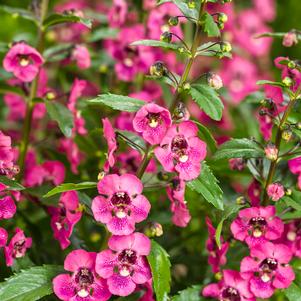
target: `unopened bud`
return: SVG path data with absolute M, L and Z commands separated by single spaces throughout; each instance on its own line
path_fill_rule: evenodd
M 191 87 L 190 83 L 184 83 L 183 88 L 183 89 L 187 91 L 191 89 Z
M 274 144 L 270 143 L 269 143 L 264 150 L 265 152 L 266 158 L 272 161 L 276 161 L 278 158 L 278 150 Z
M 193 0 L 188 0 L 188 3 L 187 4 L 190 9 L 195 9 L 196 7 L 196 2 Z
M 220 281 L 222 278 L 222 273 L 221 272 L 217 272 L 217 274 L 216 272 L 214 276 L 217 281 Z
M 171 17 L 168 22 L 169 25 L 172 26 L 177 26 L 179 22 L 179 18 L 177 17 Z
M 223 42 L 220 44 L 220 48 L 222 52 L 231 52 L 232 48 L 231 44 L 228 42 Z
M 284 130 L 282 133 L 282 139 L 286 140 L 284 141 L 289 141 L 291 138 L 293 134 L 291 130 L 287 129 L 289 130 Z
M 286 33 L 283 38 L 282 45 L 286 47 L 291 47 L 296 44 L 298 43 L 298 39 L 296 33 L 293 31 L 289 31 L 291 32 Z
M 291 69 L 297 68 L 296 67 L 296 63 L 293 61 L 289 61 L 287 64 L 287 66 Z
M 297 128 L 297 129 L 301 130 L 301 122 L 297 122 L 296 126 Z
M 162 225 L 156 222 L 150 222 L 152 223 L 147 223 L 149 224 L 145 227 L 144 232 L 148 237 L 158 237 L 163 235 L 163 230 Z
M 245 197 L 241 196 L 236 199 L 236 204 L 239 205 L 243 205 L 247 204 L 247 201 Z
M 157 178 L 162 181 L 167 181 L 169 179 L 169 175 L 168 174 L 161 171 L 157 174 Z
M 172 39 L 172 34 L 170 32 L 166 31 L 167 32 L 162 33 L 160 37 L 160 40 L 167 43 L 170 43 Z
M 188 120 L 190 116 L 190 115 L 184 103 L 180 102 L 175 109 L 173 113 L 173 120 L 182 121 Z
M 99 181 L 103 179 L 105 175 L 105 171 L 104 173 L 103 171 L 99 173 L 97 178 L 98 180 Z
M 285 77 L 282 81 L 282 82 L 285 86 L 289 87 L 293 85 L 293 80 L 289 77 Z
M 46 93 L 46 96 L 47 100 L 54 100 L 56 97 L 56 93 L 52 91 L 50 91 Z
M 184 47 L 180 47 L 177 49 L 180 53 L 184 53 L 185 52 L 185 48 Z
M 228 16 L 224 13 L 219 13 L 217 19 L 219 23 L 226 23 L 228 20 Z
M 150 68 L 150 73 L 152 76 L 161 77 L 167 74 L 167 69 L 163 62 L 157 61 L 159 62 L 154 63 Z
M 290 196 L 292 195 L 292 189 L 288 188 L 286 188 L 285 191 L 285 195 Z
M 208 81 L 208 85 L 213 88 L 217 90 L 223 87 L 223 82 L 220 76 L 216 74 L 210 74 L 207 79 Z

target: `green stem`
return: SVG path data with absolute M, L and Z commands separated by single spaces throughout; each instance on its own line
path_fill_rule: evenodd
M 30 88 L 30 92 L 26 104 L 26 110 L 24 123 L 24 127 L 21 144 L 20 145 L 20 151 L 19 164 L 20 172 L 18 176 L 18 180 L 21 180 L 24 174 L 25 161 L 28 149 L 31 129 L 33 112 L 35 104 L 33 99 L 36 97 L 38 85 L 39 77 L 39 73 L 32 83 Z M 41 53 L 44 48 L 44 39 L 43 22 L 47 14 L 48 8 L 49 0 L 42 0 L 41 5 L 40 18 L 39 22 L 37 50 Z
M 147 148 L 146 148 L 144 156 L 141 164 L 137 172 L 137 177 L 141 179 L 144 174 L 147 167 L 150 161 L 152 156 L 150 154 L 150 145 L 147 145 Z
M 267 193 L 267 187 L 272 183 L 275 173 L 278 162 L 280 147 L 281 147 L 282 137 L 283 127 L 287 120 L 292 109 L 296 102 L 297 98 L 296 94 L 290 101 L 284 114 L 282 117 L 276 133 L 275 144 L 275 146 L 278 151 L 278 156 L 276 160 L 271 162 L 268 175 L 267 178 L 264 189 L 263 204 L 263 205 L 267 205 L 269 199 Z

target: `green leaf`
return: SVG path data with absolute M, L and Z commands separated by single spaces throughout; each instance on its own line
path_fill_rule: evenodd
M 130 44 L 133 46 L 144 46 L 159 47 L 167 49 L 171 49 L 176 50 L 180 47 L 178 44 L 170 43 L 165 42 L 157 40 L 138 40 L 140 41 L 136 41 Z
M 279 82 L 277 82 L 266 80 L 260 80 L 255 83 L 258 85 L 269 85 L 281 87 L 286 87 L 283 83 Z
M 190 92 L 189 92 L 193 99 L 208 116 L 217 121 L 221 120 L 224 106 L 219 96 L 215 90 L 207 85 L 201 84 L 193 84 L 191 87 Z
M 71 137 L 72 133 L 72 130 L 74 125 L 73 116 L 70 110 L 63 105 L 57 102 L 53 101 L 45 101 L 47 111 L 51 119 L 57 122 L 59 127 L 64 135 L 67 137 Z
M 282 197 L 282 201 L 283 199 L 288 207 L 289 206 L 299 211 L 301 211 L 301 199 L 297 198 L 299 199 L 294 199 L 290 197 L 286 196 Z
M 0 81 L 0 94 L 11 93 L 19 95 L 24 96 L 24 93 L 21 88 L 20 88 L 16 86 L 12 86 L 7 84 L 6 82 Z
M 96 188 L 97 187 L 97 183 L 95 182 L 84 182 L 76 184 L 74 183 L 64 183 L 56 187 L 48 192 L 44 197 L 50 197 L 56 194 L 68 191 L 75 190 L 80 190 Z
M 45 29 L 51 26 L 64 23 L 80 23 L 84 25 L 89 28 L 93 27 L 92 26 L 92 22 L 91 19 L 82 18 L 75 15 L 69 14 L 61 14 L 55 13 L 46 18 L 43 23 L 43 26 Z
M 8 188 L 9 190 L 13 190 L 18 191 L 23 190 L 26 188 L 24 187 L 20 184 L 13 180 L 9 179 L 5 176 L 0 176 L 0 183 L 2 183 L 9 187 Z
M 119 95 L 113 94 L 103 94 L 101 95 L 100 95 L 96 98 L 88 101 L 89 104 L 96 105 L 103 104 L 112 108 L 113 109 L 121 111 L 134 112 L 138 111 L 145 103 L 144 101 L 126 96 Z
M 28 10 L 20 8 L 13 7 L 9 6 L 1 5 L 0 7 L 0 11 L 3 11 L 7 13 L 12 15 L 13 18 L 17 18 L 20 17 L 27 20 L 34 22 L 37 26 L 38 25 L 38 21 L 34 14 Z
M 221 236 L 223 225 L 225 219 L 223 218 L 219 223 L 216 229 L 215 237 L 216 243 L 219 249 L 220 247 L 221 249 Z
M 207 127 L 206 127 L 202 124 L 196 121 L 193 121 L 198 125 L 199 131 L 199 137 L 206 142 L 210 149 L 213 153 L 217 150 L 217 143 L 216 141 Z
M 141 137 L 134 133 L 129 131 L 123 130 L 118 130 L 117 134 L 120 139 L 124 140 L 130 147 L 139 151 L 141 151 L 141 149 L 145 149 L 146 147 L 144 140 Z M 132 142 L 134 143 L 131 143 Z
M 201 285 L 195 285 L 191 287 L 186 289 L 179 292 L 178 291 L 178 295 L 172 297 L 171 301 L 200 301 L 204 299 L 201 296 Z
M 42 266 L 37 266 L 24 270 L 19 273 L 12 276 L 5 281 L 0 284 L 0 301 L 33 301 L 38 300 L 44 297 L 53 293 L 52 286 L 52 280 L 55 276 L 64 271 L 63 266 L 49 265 Z
M 195 55 L 208 56 L 214 56 L 218 53 L 220 55 L 223 53 L 223 57 L 226 57 L 231 58 L 232 56 L 231 52 L 221 52 L 221 48 L 219 43 L 215 42 L 208 42 L 202 45 L 197 48 L 197 54 Z
M 43 56 L 47 62 L 55 62 L 60 61 L 68 57 L 73 47 L 73 45 L 68 43 L 69 44 L 61 44 L 53 46 L 48 48 L 44 51 Z
M 203 16 L 204 26 L 204 31 L 207 33 L 208 37 L 219 37 L 220 35 L 220 31 L 218 27 L 218 26 L 214 20 L 214 19 L 209 13 L 205 13 Z
M 284 294 L 285 294 L 289 301 L 292 301 L 301 300 L 301 289 L 294 281 L 290 286 L 290 287 L 284 290 Z
M 214 155 L 214 159 L 217 160 L 223 159 L 238 158 L 246 158 L 244 159 L 262 157 L 264 156 L 264 152 L 262 148 L 254 141 L 249 139 L 244 138 L 242 139 L 232 139 L 222 144 L 219 149 Z
M 93 32 L 89 38 L 88 42 L 94 42 L 105 39 L 113 39 L 117 37 L 119 30 L 115 28 L 111 28 L 107 27 L 108 28 L 100 28 L 94 31 Z
M 213 205 L 215 207 L 220 210 L 223 210 L 224 208 L 222 195 L 224 194 L 218 184 L 218 180 L 215 177 L 207 164 L 206 164 L 204 160 L 202 163 L 202 167 L 200 176 L 196 179 L 187 183 L 188 187 L 202 195 L 205 199 L 207 201 Z
M 153 280 L 153 285 L 156 296 L 156 301 L 168 301 L 168 295 L 170 291 L 170 287 L 171 277 L 170 268 L 171 266 L 168 253 L 156 242 L 152 240 L 152 246 L 151 251 L 147 258 L 151 268 Z

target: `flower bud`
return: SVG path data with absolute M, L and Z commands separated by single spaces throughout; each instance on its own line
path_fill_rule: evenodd
M 283 185 L 279 183 L 273 183 L 269 185 L 268 185 L 267 189 L 267 193 L 271 200 L 276 202 L 284 196 L 285 192 Z
M 105 171 L 104 173 L 103 171 L 99 173 L 97 178 L 98 180 L 99 181 L 103 179 L 105 175 Z
M 245 197 L 241 196 L 236 199 L 236 204 L 239 205 L 246 205 L 247 203 L 247 201 Z
M 152 76 L 161 77 L 167 74 L 167 69 L 163 62 L 157 61 L 159 62 L 154 63 L 150 68 L 150 73 Z
M 296 126 L 297 128 L 297 129 L 301 130 L 301 122 L 297 122 Z
M 221 272 L 217 272 L 217 274 L 216 272 L 214 276 L 217 281 L 220 281 L 222 278 L 222 273 Z
M 293 61 L 289 61 L 287 64 L 287 66 L 291 69 L 297 68 L 296 67 L 296 63 Z
M 180 47 L 177 49 L 179 52 L 180 53 L 184 53 L 185 52 L 185 48 L 184 47 Z
M 188 0 L 188 3 L 187 4 L 190 9 L 195 9 L 196 7 L 196 2 L 193 0 Z
M 162 181 L 168 181 L 169 177 L 168 173 L 165 173 L 161 171 L 157 174 L 157 178 Z
M 172 39 L 172 34 L 170 32 L 166 31 L 167 32 L 162 33 L 160 37 L 160 40 L 167 43 L 170 43 Z
M 211 87 L 217 90 L 223 87 L 223 82 L 220 76 L 216 74 L 211 74 L 207 77 L 208 85 Z
M 175 109 L 173 113 L 173 120 L 182 121 L 188 120 L 190 116 L 190 115 L 184 103 L 180 102 Z
M 184 83 L 183 88 L 186 92 L 187 91 L 191 89 L 191 87 L 190 83 Z
M 291 130 L 287 129 L 288 130 L 284 130 L 282 133 L 282 139 L 286 140 L 284 141 L 289 141 L 291 138 L 293 134 Z
M 168 24 L 171 26 L 177 26 L 179 22 L 179 18 L 177 17 L 172 17 L 168 20 Z
M 264 150 L 266 155 L 266 158 L 272 161 L 276 161 L 278 158 L 278 150 L 274 144 L 273 143 L 269 143 L 265 148 Z
M 222 52 L 231 52 L 232 48 L 231 44 L 228 42 L 223 42 L 220 44 L 220 48 Z
M 289 31 L 291 32 L 286 33 L 283 38 L 282 45 L 286 47 L 291 47 L 296 44 L 298 43 L 298 39 L 296 33 L 293 31 Z
M 228 16 L 224 13 L 219 13 L 217 19 L 219 23 L 226 23 L 228 20 Z
M 54 100 L 56 97 L 56 93 L 52 91 L 48 91 L 46 94 L 46 99 L 49 100 Z
M 158 237 L 163 235 L 163 230 L 162 225 L 156 222 L 152 222 L 148 223 L 144 230 L 144 233 L 149 237 Z
M 282 81 L 282 82 L 285 86 L 289 87 L 293 85 L 293 80 L 289 77 L 285 77 Z
M 292 195 L 292 189 L 288 188 L 286 189 L 285 190 L 285 195 L 288 196 Z

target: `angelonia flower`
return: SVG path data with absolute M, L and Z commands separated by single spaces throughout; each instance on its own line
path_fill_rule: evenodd
M 242 278 L 241 274 L 239 272 L 231 270 L 224 270 L 222 279 L 219 283 L 215 284 L 210 284 L 204 287 L 202 292 L 203 296 L 207 297 L 216 298 L 217 300 L 226 301 L 256 301 L 256 299 L 250 290 L 248 280 Z
M 152 145 L 158 144 L 161 142 L 165 135 L 172 122 L 170 113 L 167 109 L 155 104 L 151 103 L 147 104 L 140 109 L 138 111 L 135 116 L 133 120 L 133 127 L 137 132 L 142 133 L 143 138 Z
M 269 197 L 270 197 L 272 201 L 277 201 L 283 197 L 285 193 L 285 190 L 282 184 L 278 183 L 271 183 L 267 188 L 267 193 Z
M 24 82 L 31 82 L 37 75 L 44 61 L 40 53 L 35 49 L 24 42 L 16 42 L 10 49 L 7 53 L 3 61 L 3 65 L 4 69 L 8 72 L 12 72 L 15 76 L 15 77 Z
M 8 238 L 8 234 L 6 230 L 4 228 L 0 227 L 0 248 L 4 247 L 6 245 Z
M 109 240 L 108 244 L 110 249 L 102 251 L 97 254 L 95 269 L 98 275 L 108 280 L 107 281 L 109 290 L 112 294 L 120 296 L 127 296 L 134 292 L 137 286 L 145 283 L 151 279 L 151 274 L 149 265 L 145 257 L 150 254 L 151 242 L 144 234 L 136 232 L 130 235 L 124 236 L 112 236 Z
M 114 129 L 108 118 L 103 118 L 105 119 L 102 119 L 103 126 L 103 130 L 104 136 L 107 142 L 108 146 L 108 157 L 104 165 L 104 171 L 107 172 L 109 171 L 109 168 L 114 166 L 115 162 L 114 152 L 116 151 L 118 147 L 117 143 L 116 136 Z
M 292 47 L 292 46 L 297 44 L 298 43 L 298 39 L 296 33 L 293 31 L 289 31 L 291 32 L 286 33 L 283 38 L 282 45 L 286 47 Z
M 75 61 L 79 69 L 88 69 L 91 65 L 91 60 L 90 56 L 89 51 L 86 46 L 80 45 L 76 45 L 72 51 L 71 58 L 71 59 Z
M 124 174 L 120 176 L 116 174 L 112 174 L 106 176 L 97 183 L 98 191 L 100 195 L 94 198 L 92 202 L 92 209 L 94 217 L 97 221 L 105 224 L 110 232 L 115 235 L 128 235 L 135 231 L 135 224 L 140 222 L 146 219 L 150 210 L 150 204 L 146 197 L 141 194 L 143 189 L 143 184 L 136 176 L 129 174 Z
M 154 151 L 157 158 L 167 172 L 178 172 L 180 179 L 187 181 L 197 178 L 201 171 L 201 162 L 206 156 L 206 143 L 201 140 L 197 137 L 198 129 L 196 125 L 191 121 L 185 121 L 181 123 L 172 125 L 168 130 L 165 136 L 158 147 Z
M 24 232 L 20 228 L 16 228 L 15 233 L 15 234 L 11 239 L 8 245 L 4 247 L 4 252 L 7 266 L 12 266 L 14 262 L 14 260 L 25 256 L 27 249 L 31 247 L 32 243 L 32 239 L 30 238 L 25 237 Z
M 292 159 L 288 161 L 288 166 L 290 171 L 294 174 L 298 175 L 298 186 L 300 190 L 301 188 L 301 157 L 297 157 L 297 158 Z
M 232 170 L 236 170 L 241 171 L 245 168 L 246 164 L 245 160 L 241 158 L 233 158 L 229 160 L 229 165 Z
M 60 274 L 53 279 L 53 289 L 55 294 L 60 300 L 69 301 L 105 301 L 111 298 L 111 294 L 109 291 L 105 280 L 99 277 L 95 271 L 96 252 L 89 252 L 79 249 L 69 253 L 65 259 L 64 264 L 64 269 L 71 273 L 65 274 Z
M 292 257 L 292 253 L 286 245 L 280 244 L 274 244 L 271 242 L 264 242 L 251 247 L 250 252 L 251 256 L 248 256 L 243 259 L 241 263 L 241 274 L 244 279 L 248 279 L 250 282 L 250 290 L 257 298 L 270 298 L 273 294 L 276 288 L 284 289 L 289 287 L 295 277 L 293 270 L 288 264 Z
M 276 212 L 276 208 L 273 206 L 269 206 L 265 207 L 253 207 L 240 210 L 237 218 L 232 222 L 231 226 L 231 230 L 234 238 L 241 241 L 245 241 L 250 247 L 258 244 L 262 243 L 267 240 L 274 240 L 279 239 L 284 229 L 284 225 L 282 221 L 279 217 L 275 216 Z

